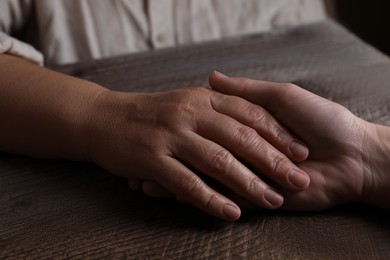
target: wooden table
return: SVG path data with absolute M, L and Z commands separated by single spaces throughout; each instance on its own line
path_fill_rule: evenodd
M 5 154 L 0 154 L 0 258 L 20 259 L 29 258 L 129 258 L 152 259 L 212 258 L 319 259 L 390 259 L 390 215 L 388 211 L 361 205 L 349 205 L 326 211 L 304 213 L 258 210 L 244 211 L 241 219 L 233 224 L 209 216 L 193 208 L 170 200 L 152 199 L 128 189 L 125 180 L 111 175 L 96 166 L 85 163 L 41 160 Z M 207 86 L 207 75 L 214 68 L 231 75 L 238 75 L 267 80 L 294 82 L 314 92 L 343 104 L 361 117 L 377 123 L 390 124 L 390 64 L 388 58 L 365 44 L 336 24 L 328 21 L 298 28 L 204 44 L 118 57 L 57 68 L 61 71 L 94 81 L 113 89 L 125 91 L 155 91 L 201 85 Z

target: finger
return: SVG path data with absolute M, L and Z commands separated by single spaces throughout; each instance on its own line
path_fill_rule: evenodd
M 197 130 L 200 135 L 207 139 L 217 143 L 231 152 L 277 183 L 282 186 L 290 190 L 301 190 L 307 187 L 310 181 L 307 174 L 293 163 L 282 153 L 270 144 L 264 139 L 253 129 L 238 122 L 230 117 L 217 113 L 205 114 L 203 118 L 198 120 Z
M 235 193 L 244 198 L 263 208 L 274 209 L 280 207 L 283 203 L 283 197 L 275 191 L 267 184 L 235 158 L 229 151 L 217 144 L 200 136 L 197 134 L 189 131 L 185 140 L 191 140 L 191 142 L 188 141 L 179 145 L 180 149 L 179 154 L 181 160 L 192 166 L 204 174 L 216 180 Z
M 212 89 L 225 94 L 239 96 L 255 104 L 265 107 L 267 103 L 274 104 L 276 100 L 271 100 L 274 102 L 268 102 L 271 98 L 270 94 L 274 88 L 280 87 L 280 83 L 267 82 L 249 79 L 250 78 L 232 78 L 225 75 L 217 71 L 213 71 L 209 77 L 209 82 Z M 267 110 L 270 111 L 270 107 L 266 106 Z
M 128 185 L 132 190 L 137 191 L 143 191 L 143 193 L 149 196 L 154 197 L 165 198 L 174 197 L 174 194 L 169 191 L 162 186 L 157 183 L 152 181 L 135 179 L 129 178 L 128 181 Z
M 174 193 L 177 199 L 185 203 L 190 204 L 214 216 L 230 221 L 235 221 L 240 217 L 241 212 L 238 206 L 232 201 L 209 187 L 195 174 L 180 162 L 173 158 L 167 156 L 163 162 L 162 168 L 165 169 L 166 174 L 162 175 L 158 181 L 168 190 Z
M 141 191 L 142 189 L 142 187 L 143 181 L 141 180 L 129 178 L 128 180 L 128 184 L 129 188 L 135 191 Z
M 290 133 L 270 114 L 263 108 L 236 96 L 229 96 L 216 93 L 211 98 L 212 105 L 215 110 L 221 113 L 232 117 L 244 125 L 246 125 L 256 130 L 258 134 L 280 151 L 286 155 L 292 160 L 297 162 L 301 162 L 307 159 L 309 151 L 306 145 L 305 145 Z
M 165 198 L 174 197 L 174 194 L 169 191 L 159 184 L 153 181 L 129 178 L 128 181 L 128 185 L 132 190 L 137 191 L 141 191 L 145 194 L 149 196 L 154 197 Z
M 174 194 L 166 189 L 164 187 L 157 183 L 152 181 L 143 181 L 142 186 L 142 191 L 147 195 L 153 197 L 163 198 L 167 198 L 174 197 Z
M 335 127 L 328 123 L 341 111 L 345 111 L 345 108 L 317 95 L 295 85 L 290 83 L 277 83 L 261 81 L 245 78 L 230 78 L 218 72 L 213 72 L 209 79 L 213 89 L 226 94 L 239 96 L 265 108 L 268 111 L 280 122 L 291 130 L 296 132 L 307 144 L 317 141 L 306 139 L 311 136 L 313 131 L 317 131 L 320 128 L 326 128 L 330 131 L 334 131 L 334 129 L 328 129 Z
M 306 107 L 310 107 L 314 109 L 319 109 L 318 105 L 319 101 L 326 101 L 326 100 L 302 88 L 290 83 L 281 83 L 269 82 L 244 78 L 232 78 L 214 70 L 209 77 L 209 81 L 212 88 L 217 91 L 225 94 L 239 96 L 253 103 L 263 107 L 273 115 L 280 110 L 284 112 L 282 116 L 285 118 L 291 117 L 289 109 L 293 108 L 295 112 L 308 112 Z M 302 107 L 302 103 L 307 104 Z

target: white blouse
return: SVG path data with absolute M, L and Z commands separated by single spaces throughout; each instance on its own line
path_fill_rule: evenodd
M 129 53 L 217 39 L 224 37 L 234 36 L 262 32 L 283 26 L 290 26 L 322 20 L 326 17 L 322 0 L 0 0 L 0 53 L 8 53 L 21 56 L 41 64 L 44 57 L 47 64 L 62 64 L 107 57 Z M 24 36 L 27 30 L 32 28 L 30 38 Z

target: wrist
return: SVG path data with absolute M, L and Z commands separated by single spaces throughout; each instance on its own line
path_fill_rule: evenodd
M 372 130 L 371 135 L 367 137 L 368 149 L 364 151 L 366 159 L 365 167 L 366 171 L 365 178 L 366 176 L 365 183 L 363 201 L 364 202 L 374 206 L 390 209 L 390 202 L 386 199 L 390 197 L 390 177 L 389 173 L 390 169 L 390 161 L 389 157 L 390 151 L 390 127 L 368 123 Z
M 123 134 L 121 133 L 122 125 L 124 120 L 131 120 L 129 117 L 128 112 L 133 110 L 132 106 L 136 103 L 133 98 L 137 94 L 118 92 L 105 89 L 97 94 L 92 101 L 89 107 L 88 117 L 84 126 L 84 132 L 86 149 L 86 160 L 106 168 L 103 162 L 117 149 L 118 142 L 122 142 Z M 129 128 L 127 131 L 131 131 Z
M 107 92 L 111 91 L 98 85 L 90 82 L 86 82 L 86 86 L 79 87 L 85 90 L 80 95 L 76 102 L 78 103 L 77 108 L 77 112 L 75 113 L 73 126 L 74 124 L 75 139 L 78 140 L 78 145 L 77 149 L 80 153 L 78 156 L 80 160 L 87 161 L 91 162 L 90 150 L 91 142 L 94 137 L 94 133 L 97 126 L 97 122 L 99 117 L 96 103 L 97 103 L 101 95 Z

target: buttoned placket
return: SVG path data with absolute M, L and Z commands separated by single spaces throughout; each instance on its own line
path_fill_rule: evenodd
M 148 0 L 148 13 L 150 29 L 150 39 L 151 43 L 154 48 L 160 48 L 174 46 L 175 44 L 174 28 L 173 19 L 173 0 Z

